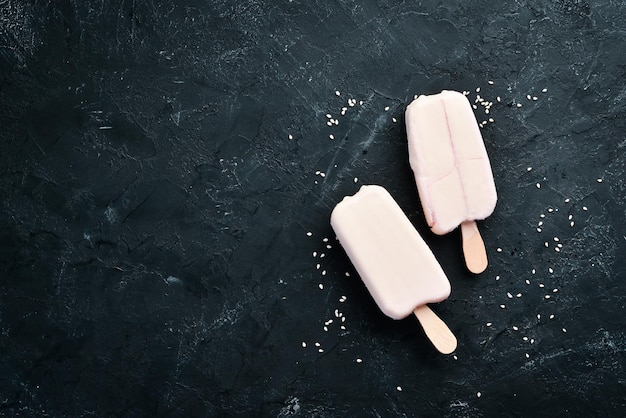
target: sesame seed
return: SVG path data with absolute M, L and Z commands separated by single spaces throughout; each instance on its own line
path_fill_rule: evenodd
M 358 363 L 362 363 L 363 360 L 361 358 L 357 358 L 356 361 Z
M 318 269 L 319 270 L 321 265 L 319 264 L 320 263 L 316 264 L 316 269 Z
M 500 253 L 501 251 L 502 253 L 502 248 L 499 247 L 495 250 Z
M 603 181 L 603 179 L 602 178 L 598 178 L 597 181 L 598 183 L 602 183 Z
M 387 111 L 391 108 L 388 106 L 387 106 L 383 109 L 386 111 Z
M 528 341 L 528 337 L 526 336 L 525 335 L 522 339 L 525 341 Z
M 330 134 L 329 137 L 331 140 L 334 140 L 335 138 L 333 134 Z
M 318 351 L 319 353 L 323 353 L 325 351 L 321 348 L 319 348 Z
M 562 328 L 562 330 L 565 334 L 567 332 L 566 328 Z
M 549 319 L 552 319 L 550 320 L 554 319 L 555 315 L 553 314 L 552 313 L 549 317 Z
M 326 237 L 325 236 L 322 240 L 324 243 L 325 241 L 325 243 L 329 241 L 330 240 Z
M 536 273 L 536 269 L 532 269 L 531 273 L 534 275 Z
M 321 283 L 319 284 L 318 285 L 319 289 L 322 290 L 324 289 L 324 287 L 322 283 Z
M 529 95 L 526 96 L 527 100 L 531 100 L 531 96 Z
M 497 281 L 501 278 L 500 277 L 498 274 L 495 278 L 496 282 Z
M 537 101 L 538 99 L 538 97 L 537 96 L 533 96 L 532 99 L 533 101 Z
M 341 95 L 340 91 L 335 91 L 336 96 L 340 96 Z
M 305 234 L 310 237 L 313 235 L 312 232 L 310 232 L 310 231 Z
M 544 214 L 540 214 L 540 218 L 545 218 L 546 215 Z
M 481 88 L 480 90 L 480 87 L 477 87 L 476 89 L 476 93 L 480 92 Z
M 477 392 L 476 396 L 478 397 L 476 398 L 480 398 L 482 396 L 481 392 Z
M 350 277 L 350 273 L 348 272 L 346 272 L 344 273 L 346 277 Z
M 301 344 L 303 348 L 306 348 L 307 346 L 306 342 L 303 341 Z
M 543 225 L 543 221 L 539 221 L 537 226 L 539 227 Z
M 473 110 L 474 109 L 477 109 L 477 106 L 476 105 L 472 105 Z
M 546 286 L 542 283 L 540 283 L 539 286 L 540 288 L 544 288 Z
M 325 276 L 326 274 L 326 270 L 324 270 L 321 272 L 322 276 Z
M 506 307 L 506 305 L 502 304 L 499 305 L 501 309 L 505 309 Z
M 401 392 L 402 391 L 402 387 L 401 386 L 397 386 L 396 389 L 397 391 Z
M 290 133 L 288 136 L 289 141 L 290 140 L 294 139 L 293 138 L 293 137 Z
M 525 353 L 525 357 L 528 358 L 531 356 L 527 353 Z
M 395 123 L 397 122 L 397 120 L 394 116 L 394 118 L 392 118 L 392 122 Z
M 323 329 L 325 332 L 328 332 L 328 327 L 326 326 L 324 326 Z
M 536 228 L 537 232 L 540 233 L 542 232 L 542 229 L 540 228 Z
M 354 177 L 354 178 L 353 182 L 356 183 L 358 182 L 358 177 Z
M 320 256 L 320 258 L 324 258 L 325 257 L 325 253 L 321 253 Z
M 519 108 L 523 107 L 522 106 L 522 104 L 521 103 L 517 103 L 516 107 Z
M 571 221 L 570 223 L 570 227 L 573 227 L 575 223 L 573 222 L 575 221 Z
M 560 248 L 559 247 L 555 247 L 554 249 L 556 252 L 560 252 Z
M 327 175 L 326 174 L 322 172 L 318 175 L 321 175 L 319 176 L 323 178 Z
M 518 331 L 519 328 L 517 326 L 513 326 L 512 328 L 514 331 Z
M 545 88 L 541 90 L 543 91 L 541 92 L 545 93 L 549 90 L 546 88 Z
M 364 101 L 362 100 L 358 103 L 361 105 L 365 104 L 364 103 Z
M 540 183 L 536 183 L 536 186 L 539 190 L 541 188 L 541 184 Z
M 507 292 L 507 297 L 510 299 L 514 298 L 513 297 L 513 295 L 509 292 Z
M 312 254 L 314 258 L 317 257 L 317 253 L 315 250 Z
M 317 347 L 320 347 L 322 345 L 318 342 L 316 342 L 313 344 Z
M 530 280 L 526 279 L 525 282 L 528 286 L 529 285 L 531 284 Z
M 531 344 L 534 344 L 535 340 L 534 338 L 531 338 L 530 341 Z
M 517 293 L 516 296 L 517 298 L 521 298 L 522 297 L 522 293 Z
M 582 209 L 583 211 L 587 211 L 589 209 L 585 206 L 583 206 Z
M 565 203 L 569 203 L 570 201 L 569 197 L 568 199 L 567 197 L 564 201 Z
M 326 116 L 328 119 L 332 119 L 332 115 L 330 114 L 326 114 Z
M 554 271 L 550 266 L 548 269 L 548 270 L 551 275 Z
M 501 100 L 500 96 L 497 96 L 496 100 L 498 101 L 496 102 L 501 102 Z
M 531 167 L 527 167 L 527 171 L 529 172 L 534 168 Z
M 487 327 L 491 327 L 492 325 L 492 323 L 491 322 L 487 322 L 486 325 Z
M 489 80 L 488 83 L 489 85 L 493 85 L 495 83 L 491 80 Z
M 548 242 L 544 242 L 544 245 L 547 249 L 549 247 L 549 243 Z
M 543 296 L 546 298 L 544 299 L 550 299 L 550 297 L 552 296 L 548 295 Z

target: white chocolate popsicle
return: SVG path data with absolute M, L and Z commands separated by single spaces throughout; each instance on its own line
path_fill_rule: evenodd
M 480 131 L 469 101 L 462 93 L 445 90 L 438 94 L 427 96 L 423 95 L 414 100 L 407 108 L 405 112 L 410 164 L 415 175 L 415 179 L 426 220 L 432 231 L 441 236 L 461 225 L 463 238 L 463 247 L 466 264 L 470 271 L 479 273 L 485 270 L 488 263 L 485 248 L 475 221 L 485 219 L 493 212 L 497 199 L 496 189 L 490 164 Z
M 335 207 L 331 215 L 331 224 L 339 240 L 373 298 L 383 313 L 394 319 L 403 319 L 414 312 L 434 346 L 442 353 L 449 354 L 456 349 L 457 341 L 451 331 L 425 304 L 444 301 L 450 295 L 450 284 L 444 272 L 427 245 L 393 198 L 382 186 L 364 185 L 355 195 L 346 197 Z

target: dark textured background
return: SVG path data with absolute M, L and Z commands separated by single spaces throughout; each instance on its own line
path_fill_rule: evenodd
M 626 407 L 625 160 L 626 134 L 626 9 L 621 1 L 404 2 L 400 1 L 48 1 L 0 0 L 0 416 L 373 416 L 623 416 Z M 436 238 L 425 225 L 408 162 L 403 111 L 415 94 L 433 94 L 445 88 L 470 91 L 473 102 L 479 86 L 481 96 L 494 103 L 489 116 L 477 109 L 478 120 L 495 119 L 482 130 L 500 194 L 496 212 L 480 225 L 489 252 L 490 268 L 475 278 L 463 268 L 458 232 Z M 460 344 L 456 354 L 443 357 L 431 347 L 413 317 L 396 323 L 379 312 L 336 242 L 328 221 L 332 207 L 367 182 L 386 186 L 427 240 L 452 282 L 451 298 L 433 307 L 455 332 Z M 328 128 L 327 113 L 340 122 Z M 347 107 L 350 97 L 364 103 Z

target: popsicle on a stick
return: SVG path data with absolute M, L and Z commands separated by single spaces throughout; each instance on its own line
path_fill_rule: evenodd
M 408 106 L 405 114 L 410 162 L 427 222 L 433 232 L 440 235 L 450 232 L 460 224 L 462 233 L 464 258 L 468 269 L 474 273 L 479 273 L 485 270 L 488 264 L 485 247 L 475 221 L 485 219 L 493 212 L 497 199 L 496 189 L 490 164 L 483 140 L 469 101 L 462 93 L 445 90 L 438 94 L 427 96 L 421 95 Z
M 355 195 L 346 197 L 335 207 L 331 215 L 331 224 L 339 240 L 373 298 L 383 313 L 394 319 L 403 319 L 413 312 L 423 327 L 426 334 L 436 348 L 445 355 L 456 350 L 457 341 L 453 334 L 443 321 L 431 311 L 426 304 L 445 300 L 450 295 L 450 284 L 444 272 L 425 242 L 387 190 L 380 186 L 364 185 Z

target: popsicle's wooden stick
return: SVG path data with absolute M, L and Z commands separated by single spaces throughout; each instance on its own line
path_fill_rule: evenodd
M 488 263 L 486 251 L 483 240 L 481 236 L 475 221 L 466 221 L 461 224 L 461 229 L 463 245 L 463 250 L 466 266 L 472 273 L 477 274 L 482 273 L 487 267 Z
M 414 309 L 414 313 L 424 330 L 427 336 L 438 351 L 444 354 L 449 354 L 455 351 L 457 346 L 457 339 L 448 327 L 427 305 L 423 305 Z

